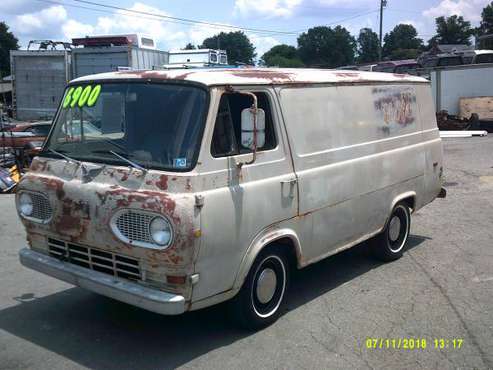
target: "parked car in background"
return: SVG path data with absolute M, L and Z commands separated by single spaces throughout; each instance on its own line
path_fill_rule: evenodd
M 26 147 L 30 142 L 43 142 L 47 135 L 42 135 L 38 136 L 31 132 L 21 132 L 5 131 L 0 133 L 0 147 L 5 148 L 22 149 Z
M 382 72 L 402 74 L 406 74 L 417 75 L 417 69 L 421 68 L 421 65 L 417 61 L 413 59 L 403 60 L 387 61 L 381 62 L 372 68 L 372 71 L 377 72 Z
M 465 64 L 462 55 L 447 54 L 445 55 L 438 55 L 425 59 L 427 60 L 420 61 L 422 67 L 427 69 L 431 68 L 440 67 L 453 66 Z
M 374 69 L 377 65 L 375 62 L 374 64 L 370 64 L 358 66 L 358 70 L 363 71 L 374 71 Z
M 358 70 L 358 66 L 356 65 L 347 65 L 345 66 L 337 67 L 338 70 Z
M 471 64 L 478 64 L 493 63 L 493 50 L 475 50 L 475 54 L 472 59 Z
M 412 214 L 441 195 L 443 176 L 442 151 L 429 81 L 419 77 L 352 71 L 301 69 L 250 68 L 246 69 L 181 70 L 116 72 L 80 77 L 69 84 L 43 152 L 33 161 L 29 173 L 23 176 L 16 191 L 17 210 L 28 234 L 29 247 L 20 250 L 20 263 L 35 270 L 104 295 L 160 314 L 177 315 L 232 299 L 233 314 L 248 328 L 261 328 L 275 321 L 282 311 L 291 270 L 304 267 L 371 238 L 374 253 L 385 262 L 401 258 L 408 239 Z
M 51 121 L 48 123 L 45 122 L 39 123 L 21 124 L 11 128 L 9 131 L 4 131 L 0 132 L 0 148 L 10 148 L 14 151 L 20 152 L 21 156 L 25 158 L 28 162 L 41 151 L 41 148 L 51 128 Z
M 28 123 L 22 123 L 15 126 L 9 129 L 9 131 L 16 132 L 28 132 L 32 133 L 37 136 L 47 136 L 51 128 L 52 121 L 40 121 L 40 122 Z
M 0 167 L 0 193 L 6 193 L 10 191 L 16 184 L 16 183 L 12 178 L 8 170 L 4 168 Z

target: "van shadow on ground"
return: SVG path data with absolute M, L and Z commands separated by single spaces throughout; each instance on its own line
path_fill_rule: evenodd
M 210 351 L 227 345 L 252 334 L 238 329 L 228 320 L 226 306 L 221 305 L 175 317 L 160 316 L 77 288 L 73 288 L 41 298 L 35 298 L 34 293 L 25 293 L 18 297 L 12 297 L 21 303 L 0 311 L 0 328 L 11 334 L 28 341 L 86 367 L 97 369 L 111 369 L 134 368 L 144 369 L 159 368 L 176 368 Z M 293 310 L 380 265 L 370 257 L 367 245 L 363 244 L 317 263 L 293 274 L 292 285 L 285 311 Z M 414 235 L 409 238 L 409 248 L 417 247 L 428 238 Z

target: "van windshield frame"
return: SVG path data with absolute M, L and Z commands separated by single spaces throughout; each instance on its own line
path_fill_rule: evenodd
M 195 169 L 200 151 L 210 103 L 210 92 L 208 88 L 200 84 L 179 81 L 167 82 L 140 80 L 95 80 L 81 82 L 68 85 L 53 121 L 52 129 L 43 146 L 40 156 L 58 158 L 51 150 L 55 150 L 80 161 L 128 166 L 128 163 L 110 152 L 115 152 L 144 168 L 174 172 L 187 172 Z M 101 85 L 101 91 L 97 103 L 92 107 L 75 105 L 75 110 L 71 111 L 63 105 L 71 88 Z M 109 119 L 104 118 L 101 105 L 107 105 L 105 98 L 105 96 L 119 95 L 118 99 L 112 96 L 113 106 L 116 99 L 116 109 L 110 109 Z M 75 135 L 67 128 L 74 126 L 73 121 L 78 123 Z M 139 110 L 139 94 L 142 95 L 142 106 Z M 181 130 L 181 137 L 171 134 Z M 85 117 L 89 117 L 95 118 L 92 122 Z M 66 134 L 70 131 L 70 141 Z M 107 119 L 108 125 L 103 124 Z M 132 101 L 135 105 L 132 110 Z

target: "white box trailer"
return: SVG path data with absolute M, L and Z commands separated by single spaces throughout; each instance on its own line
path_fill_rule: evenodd
M 41 50 L 37 51 L 19 50 L 19 51 L 10 51 L 12 79 L 12 100 L 14 117 L 19 120 L 30 120 L 51 119 L 55 113 L 67 82 L 71 79 L 70 66 L 70 52 L 65 50 Z
M 460 113 L 459 106 L 459 99 L 465 97 L 472 97 L 493 96 L 493 63 L 491 64 L 462 65 L 444 68 L 437 68 L 431 72 L 432 91 L 437 113 L 438 111 L 445 110 L 452 115 L 457 115 Z
M 168 52 L 143 48 L 139 48 L 131 45 L 121 45 L 123 46 L 93 47 L 76 48 L 72 50 L 72 74 L 73 78 L 99 73 L 130 69 L 133 70 L 152 69 L 168 63 Z
M 225 50 L 205 49 L 194 49 L 190 50 L 173 50 L 169 52 L 169 65 L 205 66 L 206 65 L 227 65 L 228 63 L 227 53 Z

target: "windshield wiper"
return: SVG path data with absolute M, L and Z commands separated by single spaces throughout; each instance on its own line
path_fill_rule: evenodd
M 64 159 L 68 162 L 70 163 L 74 163 L 80 166 L 82 170 L 83 174 L 83 176 L 86 176 L 88 173 L 88 171 L 84 164 L 80 161 L 72 158 L 60 152 L 53 150 L 55 149 L 48 148 L 47 150 L 52 153 Z
M 134 162 L 120 154 L 114 151 L 110 150 L 97 150 L 92 152 L 97 153 L 109 153 L 113 155 L 119 159 L 125 162 L 131 166 L 142 171 L 142 172 L 147 173 L 147 169 L 140 165 Z
M 127 149 L 125 147 L 114 140 L 107 138 L 100 138 L 104 141 L 113 145 L 119 149 L 125 152 L 127 152 Z

